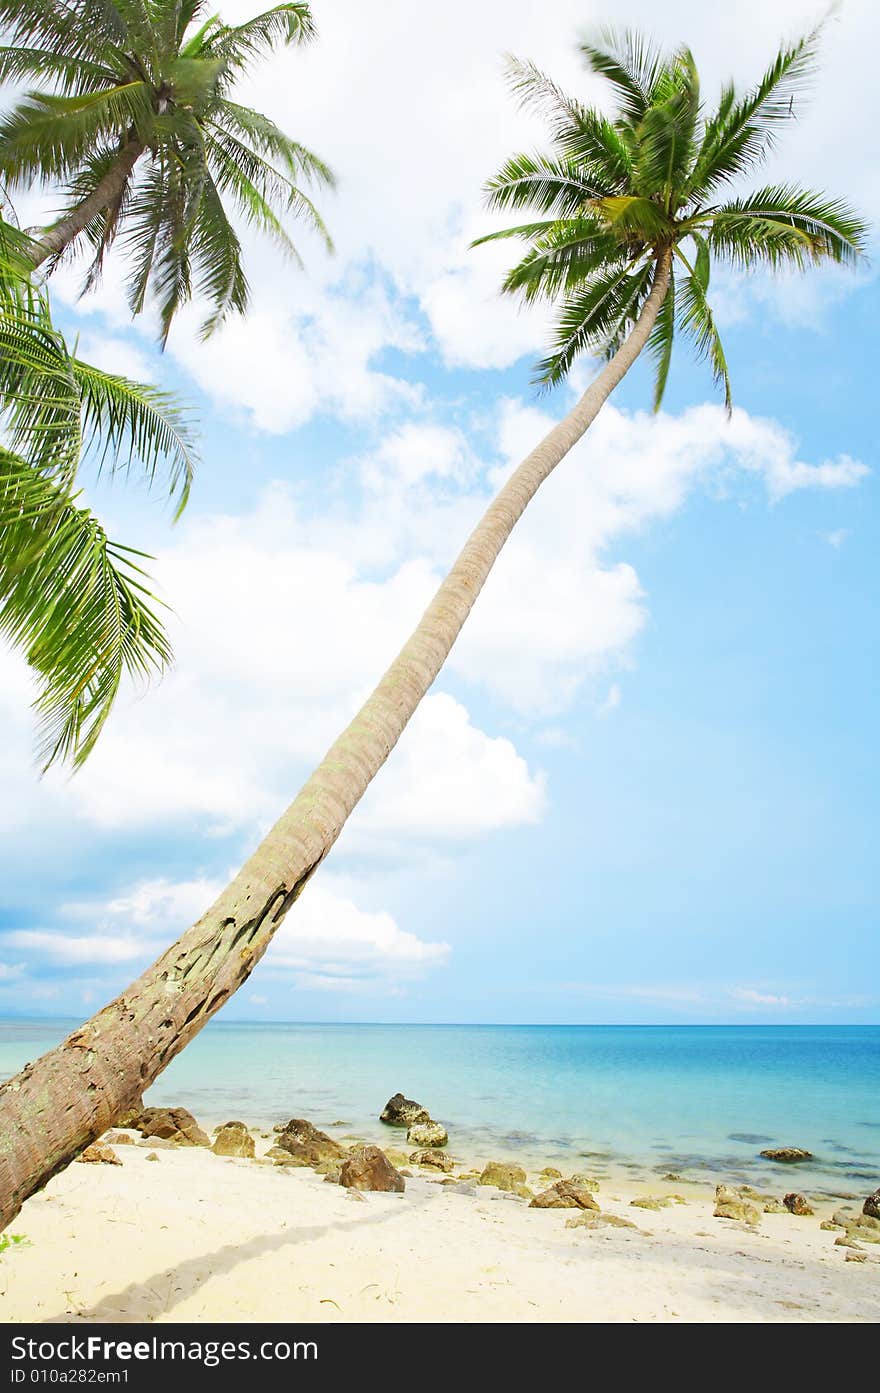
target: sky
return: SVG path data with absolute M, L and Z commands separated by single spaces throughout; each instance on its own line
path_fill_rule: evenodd
M 855 1023 L 880 1020 L 876 957 L 878 756 L 876 342 L 880 289 L 871 262 L 860 271 L 772 279 L 717 273 L 711 288 L 731 367 L 737 409 L 728 422 L 705 369 L 679 348 L 663 413 L 651 416 L 648 368 L 637 365 L 519 523 L 442 674 L 252 978 L 224 1010 L 225 1019 L 381 1021 Z M 481 186 L 511 152 L 542 146 L 541 122 L 517 109 L 504 82 L 503 54 L 532 58 L 587 102 L 608 100 L 577 60 L 576 39 L 609 19 L 608 1 L 453 0 L 430 13 L 409 1 L 314 0 L 319 42 L 268 62 L 240 91 L 335 168 L 339 189 L 320 198 L 337 247 L 332 259 L 303 231 L 301 272 L 264 244 L 247 239 L 253 310 L 201 344 L 197 306 L 182 315 L 162 356 L 149 318 L 130 323 L 115 256 L 98 293 L 80 301 L 75 267 L 52 279 L 56 319 L 96 363 L 178 391 L 199 421 L 201 461 L 191 504 L 177 525 L 162 495 L 135 478 L 94 483 L 88 494 L 115 537 L 155 554 L 149 568 L 168 603 L 177 664 L 158 686 L 126 693 L 83 772 L 37 777 L 29 674 L 19 656 L 0 650 L 0 1013 L 81 1017 L 102 1006 L 202 912 L 285 806 L 397 651 L 497 485 L 583 388 L 597 364 L 580 363 L 569 386 L 539 397 L 529 383 L 547 324 L 496 293 L 511 248 L 467 249 L 471 238 L 497 224 L 482 210 Z M 827 30 L 813 98 L 758 178 L 796 180 L 848 197 L 876 227 L 880 196 L 872 134 L 880 117 L 874 58 L 880 23 L 867 0 L 847 0 Z M 801 0 L 751 0 L 714 12 L 692 0 L 655 5 L 619 0 L 612 16 L 694 49 L 708 101 L 722 79 L 756 80 L 781 39 L 808 28 L 822 11 Z M 17 205 L 25 223 L 49 214 L 34 194 Z M 234 21 L 255 8 L 238 0 L 221 8 Z

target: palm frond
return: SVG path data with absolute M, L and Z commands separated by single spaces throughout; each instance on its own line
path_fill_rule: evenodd
M 26 462 L 0 447 L 0 634 L 24 653 L 38 680 L 39 753 L 44 769 L 55 762 L 69 760 L 76 769 L 90 754 L 110 713 L 125 673 L 141 679 L 161 670 L 171 661 L 171 650 L 136 558 L 142 555 L 110 541 L 96 518 L 53 480 L 36 473 Z
M 852 266 L 858 262 L 866 248 L 868 231 L 866 222 L 844 202 L 792 185 L 777 185 L 767 187 L 708 211 L 708 236 L 713 250 L 743 269 L 762 262 L 774 267 L 787 263 L 800 267 L 825 261 Z
M 0 122 L 0 170 L 11 184 L 34 183 L 43 185 L 72 176 L 99 146 L 132 128 L 148 142 L 153 122 L 152 92 L 144 81 L 133 82 L 71 98 L 38 92 L 28 93 Z
M 605 354 L 623 326 L 631 322 L 633 308 L 640 300 L 650 279 L 651 267 L 643 265 L 634 269 L 628 266 L 596 272 L 587 284 L 565 298 L 560 307 L 551 351 L 537 364 L 534 380 L 544 388 L 555 386 L 566 377 L 576 357 L 583 353 Z
M 179 517 L 188 502 L 197 460 L 191 420 L 175 397 L 154 387 L 103 371 L 76 358 L 72 358 L 72 371 L 81 400 L 83 444 L 82 460 L 93 458 L 100 468 L 129 473 L 136 464 L 145 474 L 149 483 L 153 483 L 161 469 L 167 474 L 167 495 L 172 499 L 177 495 L 175 517 Z
M 655 413 L 659 411 L 664 397 L 669 374 L 674 344 L 675 320 L 675 284 L 674 271 L 670 267 L 669 285 L 649 338 L 647 347 L 655 362 L 655 378 L 653 400 L 653 409 Z
M 728 414 L 732 409 L 732 393 L 727 362 L 723 347 L 706 294 L 706 286 L 702 283 L 703 271 L 691 266 L 680 249 L 676 248 L 675 254 L 685 267 L 685 274 L 679 278 L 677 295 L 680 329 L 690 338 L 698 357 L 709 361 L 715 383 L 723 387 L 725 403 Z
M 306 44 L 314 38 L 316 31 L 308 4 L 291 0 L 267 11 L 237 26 L 221 26 L 209 31 L 203 39 L 197 53 L 191 52 L 188 45 L 183 50 L 183 56 L 206 56 L 219 60 L 228 73 L 240 76 L 257 60 L 270 54 L 281 45 Z
M 540 155 L 519 154 L 509 159 L 496 176 L 485 185 L 486 204 L 492 210 L 531 208 L 560 217 L 571 217 L 583 212 L 591 201 L 603 196 L 603 189 L 585 173 L 575 160 L 556 160 Z
M 253 152 L 277 164 L 294 181 L 305 180 L 331 188 L 335 186 L 336 181 L 332 170 L 316 154 L 300 143 L 289 138 L 271 119 L 256 111 L 222 97 L 217 102 L 209 124 L 249 146 Z
M 668 73 L 668 91 L 662 100 L 653 102 L 640 122 L 637 131 L 637 154 L 634 162 L 633 185 L 638 192 L 649 197 L 660 196 L 667 212 L 671 212 L 679 200 L 696 152 L 696 132 L 700 103 L 699 80 L 693 58 L 688 49 L 681 49 Z
M 636 31 L 626 30 L 620 33 L 612 29 L 605 29 L 595 42 L 587 41 L 581 43 L 580 50 L 590 69 L 607 80 L 614 89 L 620 111 L 631 124 L 636 124 L 642 119 L 651 103 L 656 85 L 665 63 L 662 50 Z
M 525 301 L 530 302 L 539 298 L 554 299 L 575 289 L 589 279 L 600 268 L 619 269 L 622 264 L 632 260 L 632 256 L 620 242 L 603 228 L 596 218 L 583 218 L 556 221 L 548 231 L 534 238 L 533 246 L 522 260 L 509 271 L 502 285 L 504 291 L 522 294 Z
M 704 195 L 714 188 L 760 163 L 772 147 L 781 125 L 795 115 L 795 101 L 805 94 L 815 69 L 818 44 L 823 29 L 820 25 L 800 38 L 782 47 L 756 86 L 737 101 L 732 87 L 726 88 L 716 115 L 707 122 L 702 148 L 694 169 L 691 190 L 694 195 Z

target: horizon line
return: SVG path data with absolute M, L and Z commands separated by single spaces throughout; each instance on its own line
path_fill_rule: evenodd
M 599 1022 L 572 1021 L 550 1022 L 439 1020 L 418 1021 L 278 1019 L 239 1018 L 223 1020 L 214 1018 L 205 1025 L 246 1026 L 306 1026 L 339 1027 L 363 1026 L 381 1028 L 394 1027 L 508 1029 L 645 1029 L 678 1028 L 688 1029 L 771 1028 L 805 1029 L 818 1028 L 880 1028 L 880 1021 L 633 1021 Z M 82 1019 L 81 1015 L 16 1014 L 0 1015 L 0 1023 L 20 1021 L 40 1022 L 79 1023 Z

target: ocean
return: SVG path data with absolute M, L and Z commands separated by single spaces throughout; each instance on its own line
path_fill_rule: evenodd
M 758 1157 L 763 1146 L 796 1145 L 814 1152 L 814 1163 L 797 1167 L 798 1186 L 835 1193 L 863 1194 L 880 1184 L 880 1026 L 514 1026 L 246 1023 L 213 1021 L 148 1091 L 147 1103 L 187 1106 L 206 1127 L 235 1117 L 259 1128 L 296 1116 L 371 1141 L 403 1140 L 377 1121 L 388 1096 L 402 1090 L 448 1126 L 451 1153 L 467 1160 L 516 1159 L 607 1173 L 624 1168 L 634 1175 L 673 1172 L 695 1179 L 727 1178 L 779 1185 L 780 1170 Z M 0 1077 L 6 1077 L 64 1037 L 74 1021 L 0 1020 Z

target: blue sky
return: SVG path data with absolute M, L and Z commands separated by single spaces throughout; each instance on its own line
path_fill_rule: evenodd
M 877 640 L 877 478 L 874 367 L 880 293 L 870 265 L 862 274 L 770 283 L 719 276 L 713 286 L 734 380 L 737 414 L 726 424 L 705 370 L 679 353 L 662 418 L 648 417 L 648 373 L 638 367 L 523 520 L 433 692 L 253 978 L 225 1011 L 249 1019 L 541 1021 L 876 1021 Z M 129 325 L 114 262 L 97 297 L 77 303 L 73 270 L 56 281 L 57 317 L 103 365 L 161 380 L 191 401 L 201 424 L 203 462 L 187 517 L 173 529 L 159 494 L 102 484 L 91 495 L 117 536 L 157 554 L 153 568 L 174 611 L 175 672 L 149 694 L 127 694 L 93 761 L 76 779 L 35 778 L 26 673 L 17 658 L 1 653 L 3 910 L 0 914 L 0 1011 L 81 1016 L 119 989 L 202 910 L 291 796 L 396 651 L 497 482 L 573 398 L 566 390 L 537 400 L 528 379 L 545 327 L 495 296 L 503 258 L 465 248 L 485 225 L 478 187 L 511 150 L 540 142 L 540 128 L 511 107 L 498 60 L 510 48 L 596 100 L 571 53 L 575 35 L 603 9 L 554 0 L 537 17 L 525 3 L 451 4 L 427 42 L 404 1 L 385 6 L 381 31 L 352 0 L 314 5 L 322 39 L 312 53 L 280 56 L 246 95 L 323 154 L 340 174 L 340 192 L 325 204 L 339 250 L 330 263 L 305 239 L 305 276 L 253 245 L 254 313 L 203 347 L 186 316 L 160 358 L 144 325 Z M 876 97 L 869 65 L 878 25 L 866 4 L 853 3 L 831 28 L 815 98 L 768 172 L 844 192 L 876 222 L 880 200 L 867 134 Z M 720 76 L 755 77 L 779 39 L 816 17 L 809 4 L 746 5 L 722 21 L 685 0 L 665 8 L 660 37 L 691 41 L 710 92 Z M 657 26 L 648 5 L 615 6 L 615 19 Z M 861 73 L 866 86 L 856 123 L 848 104 Z

